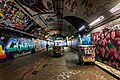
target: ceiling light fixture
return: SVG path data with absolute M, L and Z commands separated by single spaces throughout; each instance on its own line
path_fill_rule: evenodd
M 99 22 L 104 19 L 104 16 L 101 16 L 95 20 L 91 23 L 88 25 L 91 26 Z
M 78 31 L 81 31 L 86 28 L 85 27 L 84 25 L 78 29 L 80 30 Z
M 116 11 L 120 10 L 120 3 L 119 3 L 111 9 L 110 10 L 111 13 L 115 13 Z

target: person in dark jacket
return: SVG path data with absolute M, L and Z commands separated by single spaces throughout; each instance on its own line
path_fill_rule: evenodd
M 47 52 L 49 47 L 49 46 L 50 45 L 46 44 Z

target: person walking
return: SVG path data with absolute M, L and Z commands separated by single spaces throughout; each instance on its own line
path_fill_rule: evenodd
M 47 52 L 49 47 L 49 46 L 50 45 L 46 44 Z

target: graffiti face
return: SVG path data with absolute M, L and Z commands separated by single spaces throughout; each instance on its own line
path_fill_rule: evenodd
M 32 40 L 20 38 L 11 38 L 8 42 L 7 47 L 6 45 L 6 50 L 7 48 L 8 52 L 17 52 L 15 51 L 19 52 L 31 50 L 34 48 L 34 42 Z

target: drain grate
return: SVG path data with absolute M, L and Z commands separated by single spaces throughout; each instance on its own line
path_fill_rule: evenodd
M 35 75 L 39 72 L 36 70 L 32 72 L 32 75 Z

